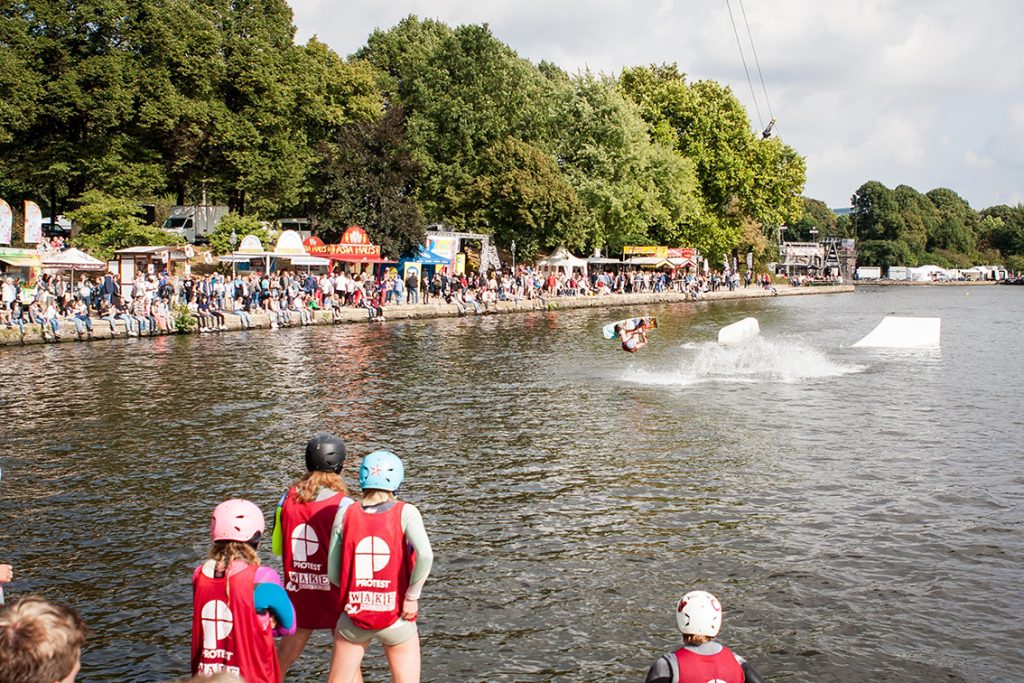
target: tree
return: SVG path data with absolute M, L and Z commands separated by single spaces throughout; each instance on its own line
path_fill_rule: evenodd
M 1024 204 L 1019 204 L 1015 207 L 1001 205 L 990 207 L 981 212 L 982 219 L 979 227 L 979 231 L 986 246 L 997 249 L 1003 257 L 1024 255 Z
M 841 236 L 838 226 L 837 216 L 823 201 L 802 196 L 802 211 L 799 219 L 788 224 L 786 238 L 792 241 L 810 241 L 812 237 L 811 229 L 818 231 L 813 236 L 818 239 Z
M 395 93 L 408 118 L 408 135 L 413 153 L 422 170 L 417 196 L 432 221 L 466 226 L 478 208 L 474 203 L 474 184 L 485 149 L 509 137 L 532 143 L 543 138 L 552 82 L 492 35 L 487 25 L 467 25 L 451 29 L 437 22 L 408 17 L 390 31 L 372 33 L 366 48 L 356 54 L 389 74 L 388 90 Z
M 258 238 L 265 249 L 269 250 L 276 236 L 255 217 L 250 215 L 243 216 L 233 213 L 227 213 L 217 224 L 213 231 L 207 235 L 209 245 L 212 252 L 217 255 L 230 253 L 245 236 L 253 235 Z M 231 236 L 233 232 L 237 241 L 235 245 L 231 245 Z
M 977 212 L 962 198 L 952 190 L 945 188 L 937 188 L 928 192 L 926 196 L 936 211 L 939 218 L 932 226 L 927 236 L 927 250 L 942 249 L 966 255 L 975 251 L 977 234 L 979 230 L 980 218 Z
M 867 240 L 858 245 L 858 264 L 878 266 L 884 269 L 893 266 L 916 266 L 917 263 L 913 254 L 904 242 L 896 240 Z
M 356 224 L 364 227 L 385 253 L 394 256 L 412 252 L 425 239 L 425 226 L 415 193 L 420 167 L 412 156 L 405 135 L 403 112 L 401 106 L 394 106 L 375 122 L 353 122 L 342 129 L 335 144 L 324 150 L 324 160 L 319 172 L 323 194 L 321 201 L 323 221 L 317 231 L 326 242 L 338 239 L 345 226 Z
M 561 93 L 554 117 L 561 122 L 560 138 L 556 143 L 556 154 L 560 168 L 587 208 L 592 224 L 589 246 L 604 247 L 608 253 L 619 253 L 625 244 L 648 244 L 655 237 L 670 244 L 678 244 L 687 237 L 700 239 L 700 231 L 687 229 L 699 224 L 701 215 L 693 166 L 674 151 L 650 138 L 648 127 L 635 104 L 624 96 L 613 79 L 595 77 L 587 73 L 574 77 L 572 90 Z
M 744 220 L 752 220 L 760 224 L 763 230 L 773 231 L 775 226 L 797 220 L 802 210 L 800 198 L 806 175 L 804 160 L 791 148 L 774 139 L 762 139 L 751 131 L 747 113 L 730 89 L 713 81 L 700 81 L 690 85 L 674 64 L 627 69 L 621 74 L 620 87 L 638 105 L 643 116 L 651 126 L 651 136 L 656 140 L 671 145 L 694 164 L 706 230 L 711 232 L 707 242 L 717 257 L 740 244 Z
M 171 245 L 183 242 L 179 237 L 153 226 L 144 225 L 138 216 L 138 206 L 130 200 L 109 195 L 97 190 L 89 190 L 75 200 L 79 207 L 67 214 L 79 229 L 73 240 L 74 245 L 88 251 L 101 260 L 109 259 L 115 250 L 132 246 L 149 245 Z
M 493 145 L 484 153 L 482 163 L 483 173 L 475 182 L 475 202 L 481 209 L 477 212 L 478 223 L 485 230 L 493 231 L 496 243 L 507 248 L 514 240 L 520 253 L 531 255 L 561 245 L 576 249 L 582 248 L 587 240 L 589 224 L 586 211 L 575 191 L 560 172 L 554 158 L 535 146 L 513 138 L 509 138 Z
M 899 239 L 901 219 L 899 213 L 899 208 L 892 191 L 879 181 L 868 181 L 859 188 L 851 199 L 852 208 L 851 217 L 851 224 L 858 239 L 864 241 L 894 241 Z
M 285 210 L 289 214 L 309 216 L 316 227 L 323 211 L 324 179 L 319 172 L 329 156 L 338 154 L 334 147 L 345 126 L 358 122 L 376 123 L 383 113 L 383 102 L 376 83 L 380 73 L 368 62 L 361 60 L 344 61 L 328 47 L 314 38 L 301 48 L 298 57 L 302 62 L 295 85 L 297 94 L 296 122 L 304 132 L 309 150 L 309 161 L 306 167 L 298 204 Z

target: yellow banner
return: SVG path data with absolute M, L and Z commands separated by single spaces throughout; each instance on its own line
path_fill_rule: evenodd
M 661 258 L 668 258 L 668 246 L 643 246 L 629 245 L 624 247 L 623 251 L 624 255 L 643 256 L 651 256 Z

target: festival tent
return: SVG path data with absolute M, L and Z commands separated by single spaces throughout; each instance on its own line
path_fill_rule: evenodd
M 26 281 L 32 279 L 32 270 L 40 268 L 41 264 L 39 253 L 33 249 L 25 249 L 0 246 L 0 260 L 4 265 L 0 270 L 6 274 L 15 275 L 11 268 L 21 270 Z
M 232 253 L 219 256 L 218 261 L 222 263 L 232 263 L 234 273 L 234 264 L 239 263 L 250 263 L 257 258 L 264 263 L 265 272 L 269 272 L 270 260 L 273 256 L 273 253 L 264 251 L 263 245 L 259 238 L 254 235 L 247 235 L 242 240 L 237 251 Z
M 313 256 L 334 261 L 374 264 L 381 263 L 394 263 L 394 260 L 382 258 L 380 246 L 371 243 L 368 234 L 361 228 L 357 226 L 350 226 L 343 234 L 339 243 L 333 245 L 325 244 L 318 238 L 314 236 L 306 239 L 303 245 L 306 252 Z
M 403 280 L 407 278 L 409 272 L 414 271 L 418 281 L 427 282 L 433 275 L 436 266 L 446 266 L 451 264 L 451 259 L 433 252 L 422 245 L 418 245 L 416 253 L 412 256 L 400 259 L 398 263 L 398 272 L 402 274 Z
M 285 230 L 280 235 L 273 251 L 270 255 L 275 258 L 286 259 L 294 266 L 320 266 L 327 267 L 331 264 L 328 258 L 310 255 L 299 233 L 293 230 Z
M 261 241 L 254 235 L 248 235 L 243 238 L 238 250 L 230 254 L 222 255 L 218 257 L 219 262 L 247 262 L 254 259 L 264 259 L 274 255 L 270 252 L 265 252 Z
M 452 261 L 448 258 L 430 251 L 422 245 L 418 245 L 417 254 L 412 258 L 407 260 L 419 262 L 422 265 L 449 265 Z
M 75 271 L 107 271 L 107 264 L 75 248 L 70 248 L 64 251 L 45 253 L 41 255 L 41 263 L 43 270 L 71 270 L 70 282 L 73 288 Z
M 926 265 L 909 269 L 910 279 L 913 282 L 928 282 L 938 280 L 948 280 L 949 276 L 946 270 L 935 265 Z
M 573 256 L 565 247 L 560 246 L 548 256 L 536 262 L 537 267 L 543 269 L 564 269 L 567 275 L 571 275 L 573 269 L 580 269 L 586 276 L 588 265 L 587 260 Z
M 665 266 L 674 266 L 670 259 L 656 256 L 638 256 L 629 259 L 624 262 L 626 265 L 630 265 L 642 267 L 648 267 L 659 268 Z

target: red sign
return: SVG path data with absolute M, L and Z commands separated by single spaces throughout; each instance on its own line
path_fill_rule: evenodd
M 694 259 L 697 251 L 693 248 L 668 248 L 668 258 Z
M 357 226 L 350 226 L 343 234 L 341 240 L 338 244 L 324 244 L 319 238 L 312 236 L 303 242 L 305 249 L 311 256 L 349 260 L 354 260 L 350 257 L 361 257 L 380 258 L 380 246 L 371 243 L 367 234 L 363 229 Z

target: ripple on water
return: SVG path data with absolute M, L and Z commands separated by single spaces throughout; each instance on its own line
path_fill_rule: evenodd
M 1005 290 L 979 291 L 967 310 L 947 301 L 945 291 L 915 290 L 702 306 L 648 307 L 662 322 L 649 347 L 634 357 L 617 351 L 596 333 L 615 312 L 592 310 L 283 331 L 5 350 L 0 379 L 9 388 L 1 442 L 0 556 L 19 567 L 9 598 L 33 590 L 78 606 L 94 631 L 85 654 L 86 681 L 167 680 L 187 673 L 191 569 L 205 554 L 210 509 L 223 497 L 249 496 L 269 512 L 301 466 L 302 443 L 316 430 L 343 433 L 353 455 L 388 446 L 407 459 L 406 497 L 423 510 L 437 560 L 422 605 L 424 681 L 554 682 L 581 680 L 639 680 L 654 657 L 677 646 L 671 607 L 683 589 L 698 586 L 715 591 L 726 607 L 723 639 L 776 681 L 1013 680 L 1019 668 L 1021 592 L 1024 575 L 1024 478 L 1018 474 L 1022 365 L 1011 328 L 987 324 L 985 310 L 1020 318 L 1024 305 Z M 848 347 L 890 310 L 944 316 L 942 351 L 922 354 L 868 352 Z M 748 314 L 760 318 L 764 335 L 748 346 L 725 349 L 712 342 L 718 328 Z M 324 678 L 330 639 L 316 635 L 296 670 L 297 681 Z M 387 666 L 378 650 L 370 651 L 366 680 L 382 679 Z M 353 456 L 343 473 L 354 482 L 358 460 Z

